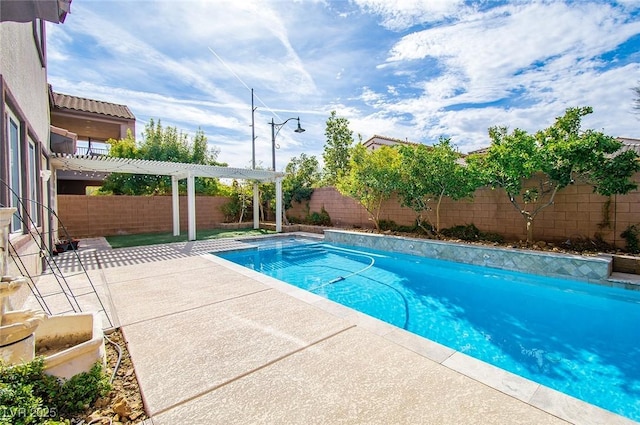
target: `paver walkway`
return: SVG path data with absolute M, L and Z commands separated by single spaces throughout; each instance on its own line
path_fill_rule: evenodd
M 205 253 L 226 248 L 235 243 L 213 241 L 113 250 L 93 249 L 85 254 L 95 259 L 88 268 L 104 295 L 110 297 L 109 307 L 128 344 L 151 424 L 155 425 L 192 424 L 448 424 L 616 424 L 629 424 L 633 422 L 533 383 L 299 289 L 231 264 Z

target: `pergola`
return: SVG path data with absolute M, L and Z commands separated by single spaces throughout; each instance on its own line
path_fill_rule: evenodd
M 254 182 L 253 189 L 253 229 L 259 229 L 259 205 L 258 182 L 275 181 L 276 189 L 276 232 L 282 232 L 282 180 L 284 173 L 264 170 L 246 169 L 183 163 L 132 159 L 103 156 L 53 154 L 51 158 L 52 168 L 56 169 L 89 173 L 97 172 L 104 173 L 123 173 L 172 176 L 172 200 L 173 234 L 177 237 L 180 233 L 178 182 L 182 179 L 187 179 L 188 227 L 188 241 L 196 240 L 195 185 L 195 177 L 227 178 L 249 180 Z

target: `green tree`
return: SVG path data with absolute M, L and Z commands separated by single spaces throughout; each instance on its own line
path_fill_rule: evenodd
M 465 166 L 461 161 L 462 155 L 456 151 L 449 138 L 440 138 L 439 142 L 432 147 L 428 147 L 424 145 L 402 145 L 399 149 L 401 158 L 400 177 L 398 188 L 398 192 L 402 205 L 412 208 L 418 214 L 417 221 L 418 225 L 422 227 L 422 213 L 430 210 L 430 202 L 435 200 L 435 210 L 436 214 L 435 227 L 436 234 L 440 232 L 440 208 L 443 198 L 448 197 L 454 200 L 470 197 L 481 184 L 481 180 L 473 168 Z M 430 233 L 428 229 L 422 229 Z
M 310 200 L 314 189 L 319 184 L 320 178 L 319 164 L 316 156 L 308 156 L 303 152 L 299 158 L 295 157 L 290 160 L 285 169 L 286 174 L 282 183 L 284 203 L 285 211 L 291 208 L 293 201 L 300 203 Z
M 275 187 L 275 182 L 266 182 L 262 182 L 258 184 L 259 191 L 260 219 L 263 221 L 267 220 L 272 214 L 275 221 L 276 198 Z
M 345 118 L 337 116 L 336 111 L 332 111 L 326 123 L 326 131 L 325 129 L 326 142 L 323 153 L 324 169 L 323 184 L 327 186 L 335 186 L 342 175 L 348 173 L 350 162 L 350 152 L 354 142 L 353 133 L 349 128 L 349 121 Z
M 558 117 L 553 125 L 532 135 L 518 129 L 509 134 L 505 128 L 494 127 L 489 130 L 492 143 L 486 155 L 474 159 L 484 171 L 487 183 L 494 187 L 500 187 L 505 190 L 511 203 L 526 221 L 527 242 L 533 242 L 533 224 L 536 216 L 545 208 L 553 204 L 556 195 L 559 191 L 575 181 L 581 181 L 592 186 L 595 193 L 607 196 L 614 194 L 624 194 L 638 187 L 630 178 L 640 169 L 637 154 L 633 151 L 620 151 L 622 144 L 614 138 L 593 130 L 580 131 L 582 117 L 593 112 L 591 107 L 567 108 L 565 115 Z M 525 179 L 532 183 L 525 187 Z
M 379 218 L 383 201 L 389 199 L 396 189 L 399 178 L 400 155 L 395 147 L 384 146 L 373 151 L 367 150 L 361 143 L 353 149 L 348 173 L 342 176 L 338 182 L 337 187 L 341 194 L 354 198 L 365 208 L 374 224 L 377 231 L 380 231 Z
M 246 181 L 241 181 L 233 180 L 231 187 L 231 191 L 226 195 L 231 199 L 220 207 L 225 218 L 225 222 L 237 222 L 241 223 L 247 216 L 251 216 L 252 196 L 252 182 Z
M 209 165 L 224 165 L 216 162 L 218 151 L 214 149 L 209 149 L 206 136 L 200 128 L 191 142 L 186 134 L 180 132 L 174 127 L 163 127 L 160 121 L 156 123 L 152 118 L 145 127 L 143 143 L 138 144 L 131 133 L 128 133 L 126 138 L 121 140 L 109 140 L 111 156 L 124 158 Z M 133 195 L 166 194 L 171 192 L 171 180 L 170 176 L 152 175 L 139 175 L 112 173 L 105 181 L 100 191 L 106 193 Z M 196 178 L 195 189 L 197 193 L 216 194 L 221 191 L 219 180 L 211 178 Z M 186 193 L 186 183 L 181 182 L 179 188 L 182 193 Z

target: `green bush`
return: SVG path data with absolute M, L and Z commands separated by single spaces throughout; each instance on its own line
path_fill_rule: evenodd
M 604 240 L 601 234 L 596 233 L 593 239 L 583 236 L 572 236 L 560 244 L 561 247 L 578 252 L 605 252 L 615 250 L 615 247 Z
M 293 216 L 287 216 L 289 223 L 294 224 L 303 224 L 325 226 L 332 226 L 330 216 L 323 206 L 320 212 L 313 212 L 306 215 L 303 219 Z
M 243 202 L 243 200 L 237 193 L 230 196 L 230 200 L 226 203 L 220 206 L 220 209 L 224 216 L 224 221 L 228 223 L 234 222 L 238 222 L 240 218 L 247 209 Z
M 390 231 L 402 233 L 409 233 L 428 234 L 433 231 L 433 227 L 428 221 L 424 221 L 411 225 L 399 225 L 392 220 L 383 220 L 385 219 L 379 221 L 379 226 L 381 231 Z
M 481 232 L 479 236 L 481 240 L 490 242 L 499 243 L 503 243 L 504 241 L 504 237 L 500 234 L 492 232 Z
M 448 237 L 455 238 L 467 241 L 484 241 L 498 243 L 504 243 L 504 237 L 498 233 L 488 232 L 481 232 L 473 223 L 468 225 L 460 225 L 441 230 L 441 235 Z
M 381 219 L 378 224 L 381 231 L 396 231 L 397 227 L 397 225 L 394 221 Z
M 442 229 L 441 234 L 447 237 L 455 238 L 467 241 L 473 241 L 480 240 L 480 231 L 473 223 L 468 225 L 458 225 L 450 228 Z
M 630 252 L 635 254 L 640 253 L 640 240 L 639 236 L 640 232 L 640 229 L 637 224 L 635 225 L 630 225 L 622 232 L 620 236 L 626 240 L 626 251 Z
M 308 224 L 315 225 L 320 225 L 329 226 L 331 225 L 331 221 L 330 217 L 328 213 L 323 206 L 320 212 L 312 212 L 307 218 Z
M 64 380 L 45 374 L 44 369 L 44 361 L 43 357 L 38 357 L 30 362 L 18 365 L 7 365 L 0 363 L 0 425 L 50 425 L 69 424 L 70 422 L 61 418 L 65 416 L 70 416 L 83 410 L 98 398 L 107 394 L 110 389 L 109 379 L 101 363 L 96 363 L 89 372 L 79 374 L 68 380 Z

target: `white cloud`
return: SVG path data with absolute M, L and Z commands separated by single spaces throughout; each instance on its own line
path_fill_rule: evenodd
M 286 3 L 265 0 L 165 1 L 146 2 L 117 0 L 108 2 L 78 1 L 64 25 L 52 27 L 49 32 L 49 75 L 55 91 L 127 104 L 142 122 L 153 118 L 192 133 L 200 125 L 211 143 L 221 148 L 220 159 L 236 166 L 248 166 L 251 154 L 251 130 L 250 87 L 255 89 L 257 162 L 271 166 L 271 117 L 280 122 L 299 115 L 306 132 L 300 135 L 287 128 L 278 135 L 278 167 L 283 169 L 289 158 L 304 153 L 322 156 L 326 120 L 332 110 L 349 120 L 351 129 L 365 139 L 375 134 L 430 143 L 447 134 L 463 151 L 488 144 L 487 127 L 505 125 L 534 131 L 550 124 L 568 106 L 593 105 L 595 112 L 586 122 L 620 136 L 637 137 L 638 115 L 631 114 L 632 87 L 639 79 L 638 60 L 627 57 L 619 63 L 602 58 L 640 32 L 640 22 L 630 18 L 629 11 L 639 12 L 631 0 L 617 6 L 591 1 L 569 4 L 554 0 L 502 3 L 457 1 L 361 0 L 346 2 L 302 0 Z
M 449 80 L 454 89 L 463 88 L 467 94 L 460 97 L 461 102 L 492 101 L 506 95 L 510 84 L 524 84 L 527 80 L 518 76 L 518 72 L 540 74 L 536 67 L 543 64 L 550 69 L 557 69 L 551 79 L 558 78 L 562 72 L 579 67 L 592 67 L 597 65 L 596 56 L 615 47 L 631 35 L 640 31 L 640 22 L 623 24 L 623 16 L 617 16 L 609 6 L 588 4 L 581 8 L 572 8 L 562 3 L 546 4 L 534 3 L 523 6 L 506 6 L 487 13 L 477 13 L 457 23 L 413 33 L 402 38 L 392 49 L 388 59 L 388 63 L 409 62 L 430 57 L 437 59 L 445 74 L 458 77 Z
M 382 20 L 382 25 L 392 30 L 400 31 L 418 24 L 426 22 L 435 21 L 448 17 L 459 14 L 464 7 L 465 0 L 398 0 L 394 1 L 382 0 L 355 0 L 353 1 L 366 11 L 380 16 Z

